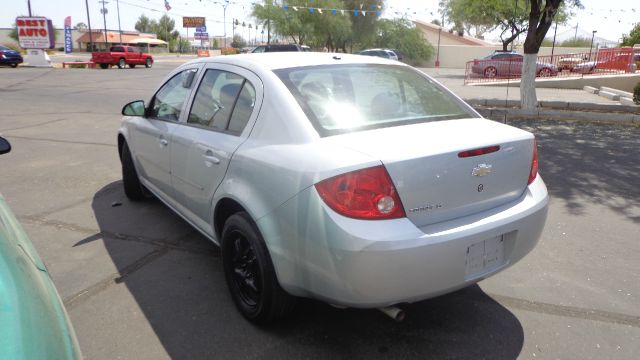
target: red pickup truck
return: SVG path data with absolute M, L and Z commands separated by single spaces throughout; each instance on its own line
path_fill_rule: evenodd
M 135 47 L 119 45 L 117 46 L 112 46 L 109 52 L 96 52 L 92 53 L 91 61 L 99 65 L 103 69 L 105 69 L 112 65 L 116 65 L 122 69 L 127 65 L 131 68 L 133 68 L 137 65 L 145 65 L 145 67 L 150 68 L 153 63 L 153 57 L 149 54 L 143 53 L 141 49 Z

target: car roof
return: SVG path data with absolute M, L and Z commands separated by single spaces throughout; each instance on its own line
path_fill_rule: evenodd
M 302 52 L 275 52 L 271 53 L 258 53 L 231 55 L 206 58 L 201 58 L 193 60 L 186 64 L 201 63 L 215 63 L 236 65 L 249 68 L 254 67 L 258 67 L 269 70 L 274 70 L 287 68 L 311 66 L 342 64 L 388 64 L 399 65 L 398 62 L 380 58 L 340 53 Z

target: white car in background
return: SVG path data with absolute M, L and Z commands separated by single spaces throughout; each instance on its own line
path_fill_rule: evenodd
M 238 309 L 249 320 L 260 323 L 276 320 L 290 312 L 297 297 L 311 297 L 340 307 L 379 308 L 399 319 L 403 313 L 394 305 L 419 301 L 467 287 L 516 263 L 534 248 L 544 227 L 549 197 L 544 183 L 538 174 L 536 143 L 532 133 L 486 119 L 436 81 L 408 65 L 380 58 L 340 54 L 302 52 L 240 55 L 200 59 L 182 65 L 169 74 L 149 102 L 135 101 L 123 107 L 124 118 L 117 137 L 126 195 L 133 200 L 142 200 L 151 192 L 213 242 L 220 245 L 227 284 Z

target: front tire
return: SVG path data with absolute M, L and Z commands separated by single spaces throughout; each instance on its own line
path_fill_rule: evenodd
M 117 66 L 118 66 L 119 69 L 124 69 L 126 65 L 126 62 L 124 58 L 120 58 Z
M 15 68 L 17 68 L 18 64 L 16 63 L 12 63 L 11 62 L 10 67 Z
M 282 318 L 291 312 L 295 304 L 295 298 L 284 291 L 280 286 L 277 279 L 274 267 L 263 239 L 257 227 L 248 214 L 244 212 L 239 212 L 228 218 L 224 225 L 221 244 L 222 256 L 225 279 L 235 305 L 243 316 L 250 321 L 259 324 L 266 324 Z
M 126 197 L 133 201 L 139 201 L 145 199 L 147 194 L 143 186 L 140 182 L 139 178 L 132 159 L 129 148 L 126 142 L 123 145 L 121 158 L 122 170 L 123 184 Z

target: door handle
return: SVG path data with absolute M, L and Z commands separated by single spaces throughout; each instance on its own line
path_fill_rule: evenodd
M 207 163 L 218 164 L 220 163 L 220 159 L 218 157 L 214 156 L 213 151 L 209 150 L 207 150 L 203 156 Z
M 168 145 L 168 141 L 165 139 L 161 138 L 159 141 L 162 146 L 166 146 Z

